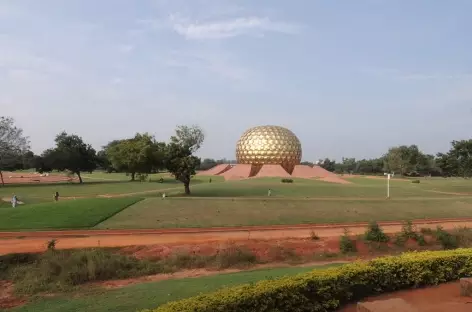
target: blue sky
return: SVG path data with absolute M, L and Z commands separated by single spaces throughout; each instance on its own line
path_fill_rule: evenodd
M 206 141 L 198 155 L 205 157 L 234 159 L 236 139 L 249 127 L 264 124 L 287 126 L 301 139 L 305 160 L 346 156 L 359 158 L 380 156 L 390 146 L 402 144 L 418 144 L 423 151 L 430 153 L 448 150 L 451 139 L 470 139 L 472 114 L 472 39 L 470 41 L 472 1 L 408 0 L 241 0 L 99 0 L 0 0 L 0 115 L 13 116 L 31 139 L 33 150 L 39 152 L 53 145 L 54 136 L 62 130 L 78 134 L 98 149 L 109 141 L 146 131 L 165 141 L 179 124 L 198 124 L 206 131 Z

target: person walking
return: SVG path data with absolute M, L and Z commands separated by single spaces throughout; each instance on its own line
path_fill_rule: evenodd
M 268 189 L 268 197 L 272 196 L 271 195 L 271 189 Z
M 15 208 L 18 202 L 18 199 L 16 195 L 13 195 L 12 197 L 11 204 L 12 202 L 12 207 Z
M 54 201 L 56 201 L 56 203 L 59 199 L 59 193 L 57 192 L 55 192 L 54 197 Z

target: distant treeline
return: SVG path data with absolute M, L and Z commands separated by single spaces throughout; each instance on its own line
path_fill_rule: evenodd
M 435 155 L 426 154 L 420 151 L 417 145 L 412 145 L 408 146 L 404 145 L 390 148 L 385 154 L 378 158 L 366 159 L 342 158 L 341 162 L 337 162 L 328 158 L 322 159 L 316 162 L 311 162 L 305 161 L 301 164 L 308 165 L 312 165 L 317 164 L 327 170 L 333 172 L 341 174 L 382 175 L 386 172 L 391 172 L 405 176 L 439 176 L 450 177 L 454 176 L 467 178 L 472 176 L 472 139 L 470 140 L 452 141 L 450 150 L 446 153 L 438 153 Z M 224 159 L 216 160 L 207 158 L 202 160 L 199 170 L 207 170 L 219 164 L 228 163 L 236 163 L 236 161 L 231 161 Z

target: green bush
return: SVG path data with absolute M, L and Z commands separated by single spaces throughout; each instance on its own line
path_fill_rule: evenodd
M 458 247 L 459 245 L 458 240 L 456 235 L 452 235 L 452 234 L 446 231 L 440 226 L 438 226 L 435 234 L 436 238 L 436 240 L 440 243 L 444 250 L 445 249 L 454 249 Z
M 74 286 L 80 285 L 88 282 L 131 277 L 159 273 L 163 271 L 162 267 L 160 264 L 138 259 L 128 256 L 116 254 L 107 250 L 101 249 L 77 250 L 50 250 L 31 259 L 26 258 L 19 261 L 16 264 L 10 260 L 9 265 L 9 274 L 8 278 L 14 281 L 15 285 L 15 290 L 20 293 L 29 294 L 44 291 L 54 291 L 67 290 Z
M 356 252 L 357 250 L 355 242 L 349 236 L 349 232 L 346 228 L 344 231 L 344 233 L 340 238 L 340 249 L 341 253 L 345 254 L 348 253 Z
M 364 239 L 367 241 L 376 242 L 388 242 L 389 238 L 383 231 L 380 227 L 377 222 L 371 222 L 368 227 L 364 235 Z
M 280 180 L 282 181 L 280 182 L 285 183 L 293 183 L 293 179 L 285 178 L 284 178 Z
M 204 312 L 223 311 L 228 312 L 249 311 L 256 312 L 277 311 L 281 312 L 298 311 L 334 311 L 346 303 L 359 300 L 367 296 L 399 290 L 439 284 L 472 275 L 472 249 L 458 249 L 451 251 L 427 252 L 417 252 L 405 253 L 400 256 L 379 258 L 368 262 L 357 262 L 339 267 L 322 270 L 318 270 L 295 276 L 224 289 L 211 293 L 166 304 L 152 311 L 155 312 Z

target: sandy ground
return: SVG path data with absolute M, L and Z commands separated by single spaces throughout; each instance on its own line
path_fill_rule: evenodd
M 47 176 L 42 176 L 38 173 L 27 173 L 7 172 L 3 172 L 3 178 L 5 184 L 11 184 L 34 183 L 46 183 L 61 182 L 65 182 L 78 181 L 78 180 L 75 176 L 74 178 L 63 175 L 54 174 L 54 175 L 50 174 Z
M 352 224 L 329 224 L 286 226 L 223 228 L 199 229 L 137 230 L 82 230 L 60 231 L 30 232 L 0 232 L 0 254 L 20 252 L 37 252 L 45 250 L 45 245 L 48 240 L 57 239 L 56 248 L 61 249 L 97 247 L 120 247 L 138 245 L 173 244 L 196 244 L 206 242 L 219 242 L 253 240 L 273 240 L 285 238 L 308 238 L 313 230 L 320 238 L 339 237 L 344 233 L 346 227 L 353 236 L 364 233 L 367 223 L 354 223 Z M 439 225 L 446 229 L 451 229 L 465 226 L 472 227 L 472 219 L 452 219 L 448 220 L 418 220 L 413 222 L 418 228 L 425 227 L 433 228 Z M 402 230 L 402 222 L 379 222 L 385 233 L 396 233 Z
M 399 298 L 403 299 L 412 306 L 417 309 L 418 312 L 446 312 L 450 311 L 459 312 L 468 312 L 472 311 L 472 297 L 460 297 L 460 287 L 459 282 L 454 282 L 433 287 L 395 292 L 369 298 L 363 301 L 387 300 L 388 299 Z M 351 304 L 338 311 L 341 312 L 357 312 L 357 304 Z

